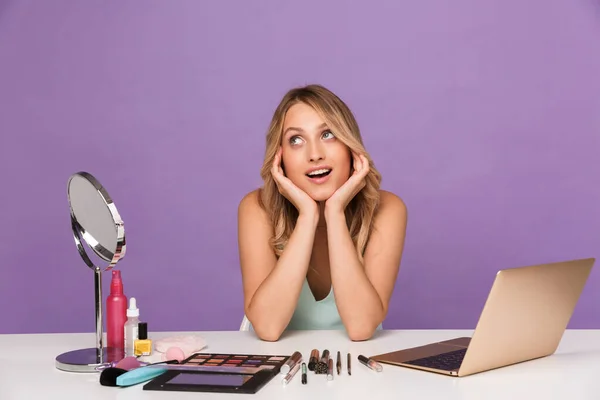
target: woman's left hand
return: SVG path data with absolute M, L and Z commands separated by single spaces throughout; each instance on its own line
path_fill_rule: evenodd
M 352 152 L 354 163 L 354 172 L 346 182 L 338 189 L 334 193 L 325 203 L 325 212 L 343 212 L 352 199 L 365 187 L 366 183 L 365 178 L 370 171 L 368 159 L 363 155 L 358 155 Z

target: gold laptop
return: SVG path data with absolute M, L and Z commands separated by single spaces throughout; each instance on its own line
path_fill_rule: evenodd
M 551 355 L 555 352 L 571 317 L 595 261 L 594 257 L 592 258 L 500 270 L 497 274 L 472 337 L 462 337 L 370 357 L 382 363 L 412 368 L 459 377 L 465 376 Z

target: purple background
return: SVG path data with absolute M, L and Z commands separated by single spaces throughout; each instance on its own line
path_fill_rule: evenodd
M 276 104 L 291 86 L 319 82 L 338 93 L 356 113 L 367 146 L 384 178 L 382 187 L 403 197 L 410 213 L 405 253 L 385 328 L 473 328 L 497 269 L 600 255 L 600 3 L 590 0 L 401 1 L 349 2 L 211 1 L 4 1 L 0 3 L 0 221 L 2 225 L 0 243 L 0 333 L 43 332 L 94 332 L 93 275 L 77 254 L 70 231 L 65 184 L 70 174 L 83 169 L 95 175 L 109 190 L 125 222 L 129 251 L 121 263 L 126 294 L 137 298 L 143 320 L 148 321 L 150 331 L 238 329 L 243 313 L 236 231 L 237 205 L 244 194 L 262 184 L 259 175 L 264 149 L 264 135 Z M 571 328 L 600 328 L 597 270 L 593 272 L 571 322 Z M 104 295 L 108 294 L 109 275 L 105 275 Z

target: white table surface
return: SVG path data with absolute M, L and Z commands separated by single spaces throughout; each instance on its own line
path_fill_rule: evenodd
M 288 332 L 277 342 L 264 342 L 257 339 L 252 332 L 224 331 L 151 333 L 151 338 L 193 333 L 204 337 L 208 346 L 202 351 L 220 353 L 290 354 L 298 350 L 307 361 L 312 349 L 329 349 L 334 358 L 338 350 L 342 353 L 343 367 L 342 375 L 335 375 L 334 381 L 327 381 L 325 376 L 308 371 L 308 385 L 302 385 L 299 372 L 288 386 L 283 386 L 278 375 L 254 395 L 236 394 L 143 391 L 142 384 L 125 388 L 103 386 L 99 384 L 99 373 L 71 373 L 55 369 L 55 356 L 64 352 L 93 346 L 94 334 L 46 334 L 0 335 L 0 399 L 117 399 L 122 400 L 145 399 L 234 399 L 246 398 L 285 399 L 379 399 L 490 399 L 578 399 L 600 399 L 600 330 L 567 330 L 556 353 L 552 356 L 470 376 L 458 378 L 384 364 L 382 373 L 369 370 L 357 361 L 357 355 L 363 354 L 368 356 L 460 336 L 470 336 L 473 331 L 459 330 L 385 330 L 378 333 L 373 339 L 363 342 L 353 342 L 341 331 L 304 331 Z M 352 376 L 347 375 L 345 357 L 349 351 L 352 355 Z

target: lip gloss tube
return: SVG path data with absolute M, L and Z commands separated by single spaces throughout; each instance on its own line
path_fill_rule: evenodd
M 297 364 L 302 360 L 302 356 L 300 352 L 296 351 L 292 355 L 285 363 L 285 364 L 281 366 L 280 371 L 281 374 L 286 374 L 290 372 L 294 367 Z
M 360 362 L 369 368 L 375 371 L 380 372 L 382 371 L 383 367 L 377 362 L 362 355 L 359 355 L 358 358 Z
M 333 373 L 333 358 L 329 358 L 328 361 L 327 380 L 331 381 L 334 378 Z
M 325 349 L 322 354 L 320 362 L 325 363 L 327 363 L 327 361 L 329 358 L 329 354 L 330 354 L 329 350 Z
M 294 367 L 291 370 L 282 380 L 283 384 L 286 385 L 290 382 L 300 368 L 300 363 L 296 363 Z

